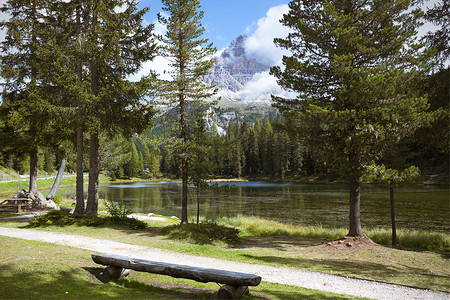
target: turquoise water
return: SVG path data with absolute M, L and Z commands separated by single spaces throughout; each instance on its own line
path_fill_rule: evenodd
M 346 185 L 328 184 L 298 184 L 286 183 L 281 184 L 258 181 L 260 182 L 245 182 L 219 183 L 217 188 L 200 192 L 200 215 L 212 220 L 224 216 L 234 216 L 239 215 L 256 216 L 292 224 L 309 225 L 322 225 L 326 227 L 348 227 L 348 189 Z M 397 228 L 419 229 L 448 232 L 450 228 L 449 195 L 449 189 L 445 187 L 428 187 L 406 186 L 395 189 Z M 158 214 L 181 217 L 181 185 L 174 182 L 144 182 L 142 183 L 104 185 L 100 187 L 100 197 L 117 201 L 124 200 L 133 212 Z M 363 227 L 390 227 L 390 214 L 389 191 L 385 186 L 362 186 L 361 203 L 361 220 Z M 194 218 L 196 214 L 197 201 L 195 188 L 190 186 L 189 193 L 188 215 Z

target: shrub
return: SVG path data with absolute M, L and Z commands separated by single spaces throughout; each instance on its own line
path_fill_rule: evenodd
M 212 244 L 216 242 L 222 242 L 231 245 L 237 244 L 240 240 L 239 235 L 239 229 L 233 227 L 229 227 L 210 222 L 195 224 L 180 224 L 168 226 L 162 229 L 162 233 L 174 239 L 182 239 L 189 240 L 197 244 Z
M 129 211 L 126 206 L 125 202 L 122 200 L 119 202 L 114 202 L 108 199 L 105 201 L 105 205 L 108 212 L 113 218 L 116 218 L 121 219 L 126 218 L 129 213 Z
M 27 227 L 67 226 L 68 225 L 93 226 L 93 227 L 103 225 L 114 225 L 124 227 L 135 230 L 140 230 L 144 229 L 148 226 L 145 222 L 132 218 L 125 217 L 125 218 L 110 217 L 92 216 L 86 216 L 74 215 L 67 212 L 61 211 L 53 211 L 41 216 L 33 218 L 29 223 Z

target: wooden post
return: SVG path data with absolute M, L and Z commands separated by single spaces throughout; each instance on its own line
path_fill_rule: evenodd
M 124 277 L 129 275 L 130 271 L 131 270 L 119 267 L 114 267 L 108 266 L 110 267 L 106 267 L 103 272 L 105 276 L 116 279 L 119 279 L 120 277 Z
M 249 294 L 249 290 L 248 286 L 240 286 L 224 285 L 219 289 L 218 294 L 218 298 L 221 299 L 237 299 Z

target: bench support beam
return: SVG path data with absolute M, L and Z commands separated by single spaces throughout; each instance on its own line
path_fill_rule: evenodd
M 228 285 L 224 285 L 219 289 L 218 294 L 218 298 L 221 299 L 238 299 L 249 294 L 249 290 L 248 286 L 237 286 L 239 287 Z

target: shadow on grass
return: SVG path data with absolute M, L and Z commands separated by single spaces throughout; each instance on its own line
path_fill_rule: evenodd
M 242 238 L 242 243 L 233 248 L 237 250 L 241 250 L 253 248 L 269 248 L 284 251 L 289 247 L 297 247 L 302 248 L 316 246 L 323 244 L 323 243 L 328 240 L 316 238 L 301 238 L 281 236 L 261 237 L 251 237 L 247 236 Z
M 322 268 L 333 270 L 338 270 L 344 274 L 354 274 L 354 276 L 364 278 L 378 278 L 401 277 L 409 276 L 411 274 L 420 274 L 425 276 L 432 280 L 437 279 L 450 279 L 449 277 L 440 275 L 427 273 L 423 268 L 417 268 L 405 265 L 406 264 L 394 265 L 389 265 L 364 261 L 347 260 L 314 259 L 294 258 L 286 258 L 275 256 L 260 256 L 248 254 L 242 254 L 242 256 L 255 261 L 259 261 L 262 263 L 276 263 L 290 267 L 311 269 L 316 265 L 321 265 Z
M 347 296 L 343 295 L 318 293 L 312 290 L 302 289 L 301 294 L 287 291 L 283 291 L 281 287 L 279 289 L 271 287 L 269 288 L 259 288 L 255 291 L 253 293 L 251 288 L 250 292 L 250 296 L 242 299 L 274 299 L 293 300 L 304 299 L 315 300 L 328 299 L 332 300 L 337 299 L 354 299 L 354 297 Z M 262 296 L 258 293 L 262 293 L 266 296 Z
M 42 299 L 46 298 L 63 299 L 144 299 L 206 299 L 215 298 L 214 291 L 192 291 L 183 287 L 165 288 L 127 278 L 113 280 L 109 280 L 102 276 L 102 268 L 69 268 L 63 271 L 51 272 L 51 270 L 29 271 L 25 272 L 17 268 L 17 265 L 11 264 L 2 264 L 0 274 L 0 280 L 2 284 L 0 287 L 0 292 L 2 299 Z

